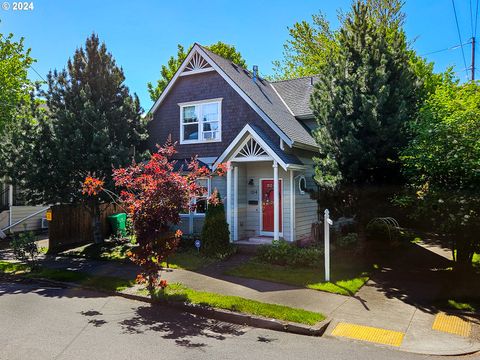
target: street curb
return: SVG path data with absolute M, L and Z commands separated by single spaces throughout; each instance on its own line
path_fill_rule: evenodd
M 42 282 L 54 285 L 95 291 L 132 300 L 144 302 L 154 305 L 163 305 L 181 310 L 186 312 L 220 321 L 270 330 L 285 332 L 301 335 L 321 337 L 332 319 L 327 318 L 313 326 L 267 318 L 220 309 L 217 309 L 201 305 L 164 300 L 153 300 L 148 297 L 139 295 L 120 292 L 104 290 L 93 287 L 80 285 L 75 283 L 58 281 L 45 278 L 32 278 L 21 276 L 23 278 L 28 280 Z

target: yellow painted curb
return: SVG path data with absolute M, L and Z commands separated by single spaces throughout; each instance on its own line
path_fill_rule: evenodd
M 353 324 L 339 322 L 336 326 L 330 335 L 366 341 L 381 344 L 399 347 L 403 341 L 404 333 L 395 331 L 372 327 Z
M 471 329 L 471 325 L 469 321 L 466 321 L 457 316 L 444 314 L 445 313 L 439 313 L 435 318 L 432 328 L 434 330 L 445 332 L 458 335 L 465 337 L 469 336 Z

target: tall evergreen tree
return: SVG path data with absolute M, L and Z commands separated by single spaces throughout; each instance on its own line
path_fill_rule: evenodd
M 335 186 L 342 178 L 344 183 L 357 184 L 377 184 L 397 181 L 399 177 L 399 151 L 407 142 L 406 129 L 407 123 L 417 112 L 419 83 L 410 65 L 410 58 L 403 26 L 402 2 L 397 0 L 358 0 L 354 4 L 350 13 L 346 14 L 343 25 L 338 36 L 339 50 L 331 53 L 329 66 L 324 67 L 311 99 L 312 107 L 319 126 L 315 134 L 316 139 L 321 149 L 321 153 L 317 160 L 317 179 L 323 187 Z
M 93 33 L 86 41 L 85 48 L 76 49 L 73 59 L 69 59 L 65 70 L 50 72 L 48 76 L 48 89 L 42 93 L 46 100 L 46 109 L 35 109 L 35 123 L 25 122 L 22 127 L 11 136 L 11 142 L 17 146 L 17 159 L 10 167 L 10 176 L 20 182 L 27 198 L 36 203 L 77 203 L 83 200 L 80 190 L 81 184 L 88 173 L 105 180 L 105 187 L 113 189 L 113 183 L 111 178 L 112 168 L 128 165 L 141 150 L 141 143 L 145 136 L 145 128 L 141 118 L 141 110 L 137 95 L 132 96 L 124 83 L 125 79 L 122 68 L 118 67 L 112 55 Z M 98 220 L 99 201 L 88 203 L 94 220 Z M 96 241 L 99 241 L 98 224 L 95 221 Z

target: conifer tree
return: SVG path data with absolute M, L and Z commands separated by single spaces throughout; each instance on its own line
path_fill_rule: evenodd
M 58 203 L 82 203 L 81 185 L 87 174 L 93 174 L 104 181 L 106 189 L 113 189 L 112 169 L 129 164 L 140 152 L 145 133 L 139 101 L 136 95 L 132 96 L 124 83 L 125 77 L 122 69 L 118 67 L 112 55 L 96 35 L 92 34 L 86 41 L 85 46 L 76 50 L 73 58 L 68 60 L 67 67 L 60 71 L 56 70 L 48 74 L 48 89 L 41 94 L 47 101 L 43 109 L 35 109 L 35 121 L 26 123 L 10 137 L 17 148 L 17 159 L 10 167 L 11 178 L 19 182 L 27 198 L 35 203 L 53 204 Z M 88 208 L 93 216 L 95 241 L 101 241 L 99 231 L 99 203 L 102 199 L 88 202 Z
M 406 128 L 407 122 L 413 118 L 417 110 L 419 84 L 409 64 L 410 57 L 403 26 L 402 2 L 395 0 L 357 0 L 346 17 L 338 36 L 338 51 L 332 54 L 329 66 L 325 66 L 312 96 L 312 107 L 319 126 L 315 134 L 317 142 L 321 148 L 321 153 L 317 161 L 317 179 L 323 187 L 333 187 L 341 181 L 352 184 L 377 184 L 397 181 L 399 177 L 399 151 L 407 142 Z

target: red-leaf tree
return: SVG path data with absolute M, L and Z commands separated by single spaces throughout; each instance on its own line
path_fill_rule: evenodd
M 167 282 L 160 280 L 161 263 L 176 249 L 182 234 L 179 230 L 175 232 L 171 231 L 172 226 L 177 225 L 180 221 L 180 213 L 193 207 L 191 199 L 205 193 L 206 189 L 198 185 L 196 181 L 199 177 L 209 177 L 213 175 L 209 169 L 200 165 L 194 157 L 190 162 L 181 165 L 179 170 L 175 170 L 176 164 L 172 157 L 176 152 L 174 144 L 168 142 L 164 146 L 158 147 L 158 151 L 151 155 L 149 162 L 135 163 L 125 168 L 121 168 L 113 170 L 113 178 L 117 187 L 121 189 L 120 197 L 132 220 L 138 246 L 128 253 L 129 258 L 141 267 L 141 272 L 137 278 L 138 282 L 147 284 L 147 288 L 151 293 L 156 286 L 165 287 Z M 83 191 L 86 195 L 99 193 L 99 182 L 89 176 L 84 183 Z M 216 169 L 216 174 L 222 176 L 226 171 L 226 165 L 222 164 Z

